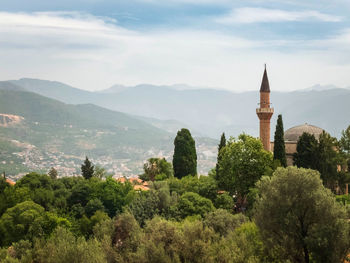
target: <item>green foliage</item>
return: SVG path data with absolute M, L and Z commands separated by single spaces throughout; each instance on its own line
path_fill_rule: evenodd
M 225 147 L 226 145 L 226 140 L 225 133 L 222 133 L 218 147 L 217 161 L 215 169 L 216 173 L 216 176 L 220 177 L 219 176 L 219 163 L 221 159 L 221 157 L 220 153 L 221 149 Z
M 213 176 L 202 176 L 198 177 L 190 176 L 186 176 L 180 179 L 180 180 L 176 178 L 172 178 L 167 181 L 169 183 L 169 187 L 171 192 L 175 192 L 180 195 L 181 195 L 187 192 L 193 192 L 198 194 L 204 197 L 209 199 L 213 202 L 215 201 L 217 194 L 218 189 L 217 182 Z
M 155 177 L 155 181 L 163 181 L 167 179 L 168 177 L 166 174 L 162 173 L 161 174 L 157 174 Z
M 234 202 L 233 198 L 226 192 L 222 194 L 220 194 L 218 195 L 215 200 L 214 204 L 216 208 L 219 208 L 224 209 L 228 211 L 233 211 L 235 203 Z
M 26 240 L 20 240 L 19 242 L 15 243 L 12 244 L 13 250 L 14 253 L 11 256 L 19 260 L 21 261 L 19 262 L 32 262 L 32 244 L 30 241 Z
M 81 171 L 82 175 L 85 179 L 89 179 L 93 177 L 94 173 L 94 167 L 88 158 L 87 156 L 84 162 L 81 167 Z
M 185 176 L 189 175 L 193 175 L 193 176 L 197 175 L 197 157 L 195 145 L 195 142 L 191 135 L 190 131 L 187 129 L 182 129 L 178 132 L 174 142 L 174 147 L 175 145 L 173 159 L 174 176 L 180 179 Z
M 226 146 L 221 150 L 222 158 L 219 164 L 219 169 L 220 175 L 217 179 L 219 187 L 224 190 L 228 191 L 231 195 L 234 194 L 238 196 L 244 197 L 249 193 L 249 189 L 252 188 L 259 179 L 272 168 L 272 154 L 264 150 L 261 141 L 246 134 L 243 134 L 238 137 L 238 140 L 231 138 Z
M 117 181 L 110 177 L 109 177 L 104 181 L 98 181 L 94 190 L 94 194 L 97 198 L 101 200 L 107 212 L 110 217 L 114 217 L 116 214 L 121 212 L 124 206 L 128 205 L 131 201 L 132 197 L 132 184 L 128 183 L 123 184 Z
M 0 219 L 0 230 L 2 238 L 2 242 L 4 245 L 8 245 L 19 240 L 24 239 L 33 240 L 34 237 L 37 237 L 49 235 L 58 225 L 62 225 L 69 226 L 69 221 L 63 218 L 58 217 L 54 214 L 45 212 L 43 207 L 31 201 L 26 201 L 21 203 L 20 203 L 13 207 L 8 209 L 2 216 Z
M 183 238 L 180 231 L 179 231 L 176 223 L 165 220 L 159 217 L 157 217 L 152 220 L 148 221 L 144 231 L 145 233 L 144 237 L 141 242 L 140 247 L 135 255 L 135 260 L 141 262 L 180 262 L 179 254 L 181 253 L 181 249 L 180 245 Z
M 212 203 L 209 199 L 203 197 L 198 194 L 190 192 L 186 192 L 180 197 L 177 205 L 176 206 L 177 212 L 179 217 L 182 218 L 186 218 L 187 216 L 198 215 L 204 217 L 205 214 L 214 210 L 214 207 Z
M 172 165 L 168 162 L 167 162 L 165 158 L 151 158 L 147 160 L 147 161 L 144 165 L 143 170 L 144 168 L 144 173 L 140 178 L 146 181 L 165 180 L 163 179 L 169 178 L 173 176 L 173 170 Z
M 117 217 L 115 224 L 115 230 L 112 239 L 113 245 L 119 249 L 125 254 L 129 252 L 136 251 L 140 241 L 141 230 L 139 225 L 135 219 L 131 214 L 127 213 L 123 213 Z
M 350 124 L 345 131 L 343 129 L 341 138 L 339 142 L 341 150 L 347 154 L 348 155 L 350 155 Z
M 350 205 L 350 196 L 349 194 L 347 195 L 337 195 L 336 197 L 336 201 L 345 205 Z
M 161 215 L 168 216 L 171 203 L 171 198 L 169 188 L 167 183 L 163 182 L 155 182 L 152 190 L 146 192 L 144 191 L 137 194 L 134 199 L 131 203 L 129 207 L 130 211 L 141 226 L 145 225 L 146 220 L 152 219 L 156 215 Z
M 148 191 L 150 192 L 141 192 L 137 195 L 135 197 L 133 201 L 130 206 L 130 210 L 133 215 L 140 225 L 142 226 L 144 225 L 146 220 L 153 218 L 156 214 L 159 214 L 158 203 L 159 205 L 159 199 L 157 194 L 153 191 Z
M 105 256 L 102 249 L 101 245 L 96 239 L 91 239 L 87 241 L 82 237 L 75 238 L 72 233 L 67 230 L 63 228 L 58 228 L 53 234 L 43 247 L 40 246 L 43 244 L 37 243 L 35 248 L 38 262 L 55 263 L 64 263 L 68 262 L 85 263 L 95 263 L 106 262 Z
M 205 216 L 204 223 L 207 226 L 215 230 L 215 232 L 220 234 L 222 236 L 226 236 L 229 232 L 233 231 L 238 227 L 244 223 L 249 221 L 249 219 L 242 214 L 238 214 L 234 215 L 223 209 L 218 209 L 214 211 L 209 213 Z
M 234 201 L 230 192 L 218 192 L 218 183 L 215 178 L 215 171 L 209 176 L 185 176 L 180 179 L 173 177 L 160 181 L 149 182 L 150 191 L 134 192 L 131 184 L 127 182 L 123 184 L 110 177 L 103 180 L 98 175 L 86 180 L 82 177 L 53 179 L 49 176 L 33 173 L 26 175 L 12 188 L 0 180 L 0 235 L 0 245 L 10 247 L 0 250 L 0 262 L 145 262 L 288 262 L 303 261 L 306 246 L 310 261 L 319 262 L 340 262 L 350 246 L 349 236 L 350 230 L 347 220 L 350 214 L 350 208 L 346 211 L 344 205 L 348 205 L 348 196 L 338 197 L 336 202 L 334 196 L 323 187 L 316 171 L 291 168 L 286 169 L 278 168 L 272 177 L 263 177 L 256 187 L 250 177 L 260 178 L 262 174 L 270 174 L 272 170 L 272 156 L 263 150 L 260 141 L 242 134 L 238 141 L 232 140 L 220 151 L 223 153 L 219 168 L 229 172 L 234 178 L 235 185 L 232 191 L 241 194 L 236 190 L 248 187 L 248 193 L 244 196 L 250 205 L 256 202 L 255 208 L 247 214 L 256 220 L 252 222 L 242 214 L 233 215 Z M 329 137 L 325 136 L 324 149 L 329 149 L 327 144 Z M 328 158 L 333 155 L 324 155 Z
M 337 166 L 338 162 L 338 153 L 336 150 L 337 144 L 337 140 L 329 135 L 329 134 L 323 131 L 324 132 L 320 135 L 318 147 L 317 151 L 318 155 L 317 170 L 320 172 L 324 185 L 331 189 L 335 189 L 336 183 L 338 176 Z
M 31 199 L 30 195 L 31 195 L 29 188 L 25 187 L 21 187 L 15 186 L 17 187 L 11 187 L 5 188 L 3 192 L 1 193 L 0 194 L 0 215 L 2 215 L 6 210 L 8 208 L 12 207 L 18 203 L 26 201 Z
M 297 152 L 293 155 L 294 163 L 297 167 L 309 168 L 317 170 L 320 172 L 324 185 L 333 190 L 335 189 L 338 179 L 346 179 L 344 178 L 340 178 L 337 169 L 337 165 L 341 163 L 341 157 L 336 149 L 338 148 L 338 144 L 336 138 L 331 137 L 329 134 L 323 131 L 319 138 L 319 141 L 316 140 L 314 136 L 307 133 L 304 133 L 299 139 L 297 145 Z
M 293 156 L 294 165 L 305 168 L 316 169 L 317 167 L 318 157 L 315 153 L 317 152 L 318 144 L 317 140 L 313 134 L 306 133 L 304 132 L 299 138 L 297 144 L 297 151 Z
M 336 202 L 334 197 L 329 190 L 325 189 L 317 171 L 293 167 L 286 168 L 278 168 L 272 177 L 265 177 L 261 179 L 257 185 L 259 192 L 259 196 L 256 202 L 256 206 L 254 218 L 256 223 L 260 230 L 266 247 L 271 251 L 275 251 L 280 259 L 283 261 L 289 260 L 293 262 L 311 262 L 311 259 L 316 262 L 341 262 L 349 251 L 349 226 L 345 209 L 341 205 Z
M 72 206 L 76 204 L 81 204 L 84 208 L 89 201 L 92 195 L 93 191 L 92 183 L 91 183 L 88 181 L 81 180 L 78 182 L 72 187 L 70 196 L 69 197 L 68 202 L 70 206 Z
M 89 217 L 91 217 L 95 212 L 99 210 L 102 211 L 104 210 L 104 208 L 103 204 L 100 199 L 95 198 L 90 200 L 89 201 L 85 207 L 85 214 Z
M 274 160 L 279 160 L 281 165 L 284 167 L 288 166 L 287 165 L 285 148 L 284 135 L 283 123 L 282 119 L 282 115 L 278 115 L 278 116 L 275 133 L 274 138 L 274 151 L 273 156 Z
M 11 242 L 23 239 L 32 240 L 33 237 L 45 237 L 51 233 L 57 226 L 64 226 L 69 228 L 77 235 L 83 235 L 87 237 L 91 235 L 94 225 L 101 221 L 114 216 L 131 202 L 133 195 L 132 186 L 128 183 L 122 184 L 111 178 L 104 180 L 97 178 L 92 178 L 86 181 L 82 177 L 60 178 L 53 180 L 50 176 L 34 173 L 30 173 L 17 182 L 16 186 L 10 187 L 6 183 L 0 192 L 0 230 L 1 228 L 0 242 L 7 245 Z M 24 215 L 29 216 L 27 221 L 20 221 L 26 218 Z M 10 227 L 6 226 L 8 223 Z

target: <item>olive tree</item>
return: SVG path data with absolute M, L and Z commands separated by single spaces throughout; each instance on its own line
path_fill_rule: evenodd
M 319 172 L 308 169 L 292 167 L 286 168 L 278 168 L 274 173 L 272 177 L 263 177 L 257 184 L 257 188 L 259 193 L 255 205 L 255 222 L 260 229 L 265 244 L 270 251 L 275 251 L 283 262 L 288 260 L 295 262 L 314 262 L 343 262 L 344 258 L 349 251 L 349 225 L 346 214 L 345 208 L 336 202 L 332 193 L 324 187 L 320 178 Z

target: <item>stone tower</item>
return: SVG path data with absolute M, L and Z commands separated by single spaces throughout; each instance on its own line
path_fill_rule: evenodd
M 260 139 L 262 142 L 265 150 L 269 151 L 271 150 L 270 135 L 270 120 L 273 114 L 274 110 L 274 109 L 270 107 L 270 90 L 268 78 L 266 68 L 266 64 L 260 90 L 260 107 L 256 109 L 256 112 L 260 121 Z

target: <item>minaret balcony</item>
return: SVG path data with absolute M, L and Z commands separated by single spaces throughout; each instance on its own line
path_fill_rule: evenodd
M 274 113 L 274 108 L 257 108 L 256 111 L 257 114 L 262 113 Z

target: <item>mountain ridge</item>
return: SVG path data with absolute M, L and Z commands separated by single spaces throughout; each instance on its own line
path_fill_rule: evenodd
M 189 89 L 181 90 L 165 86 L 157 86 L 148 84 L 129 87 L 117 93 L 104 94 L 97 92 L 89 92 L 83 91 L 78 95 L 74 95 L 65 89 L 58 96 L 57 92 L 47 93 L 48 87 L 45 94 L 55 99 L 74 104 L 90 103 L 114 110 L 148 118 L 161 120 L 175 120 L 179 121 L 192 130 L 196 130 L 201 134 L 214 138 L 218 138 L 222 132 L 235 136 L 244 131 L 258 137 L 258 119 L 255 113 L 255 109 L 259 100 L 259 90 L 239 93 L 224 90 L 204 89 Z M 344 112 L 350 112 L 349 103 L 336 103 L 350 100 L 350 90 L 323 86 L 318 86 L 308 90 L 300 90 L 289 92 L 275 91 L 271 86 L 271 101 L 275 111 L 272 121 L 271 133 L 273 134 L 275 121 L 278 114 L 283 114 L 285 129 L 306 122 L 322 127 L 334 136 L 339 136 L 341 132 L 350 122 L 350 117 L 341 117 Z M 35 90 L 34 86 L 26 85 L 27 89 Z M 20 85 L 17 81 L 13 83 Z M 326 110 L 325 105 L 329 106 Z M 173 128 L 169 125 L 168 129 Z

